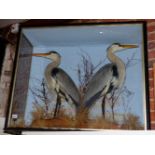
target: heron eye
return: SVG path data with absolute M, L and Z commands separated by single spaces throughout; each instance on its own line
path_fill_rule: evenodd
M 116 45 L 120 46 L 120 43 L 115 43 L 112 45 Z
M 50 53 L 59 54 L 57 52 L 53 51 Z

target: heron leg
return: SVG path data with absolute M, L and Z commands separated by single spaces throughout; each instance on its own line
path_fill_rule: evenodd
M 105 102 L 106 96 L 105 94 L 102 100 L 102 115 L 105 120 Z
M 57 116 L 60 112 L 61 102 L 61 98 L 60 97 L 58 104 Z
M 61 101 L 60 102 L 60 97 L 61 96 L 57 95 L 56 106 L 55 107 L 54 114 L 53 118 L 56 118 L 60 107 L 60 105 L 59 105 Z

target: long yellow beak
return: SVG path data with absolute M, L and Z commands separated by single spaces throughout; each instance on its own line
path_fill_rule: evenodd
M 138 48 L 138 45 L 124 44 L 126 45 L 121 45 L 121 47 L 126 48 Z
M 32 56 L 36 56 L 41 57 L 48 56 L 50 54 L 48 53 L 33 53 Z

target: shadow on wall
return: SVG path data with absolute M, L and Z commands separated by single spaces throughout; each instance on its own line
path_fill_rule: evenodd
M 0 76 L 1 74 L 2 65 L 3 61 L 5 52 L 6 45 L 6 41 L 0 37 Z

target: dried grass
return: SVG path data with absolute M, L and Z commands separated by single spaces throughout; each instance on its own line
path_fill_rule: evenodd
M 138 116 L 132 114 L 128 114 L 126 117 L 125 119 L 124 117 L 124 121 L 121 126 L 121 129 L 132 130 L 143 130 L 144 128 L 142 124 L 141 124 Z
M 30 126 L 36 128 L 40 127 L 51 128 L 74 128 L 78 129 L 83 128 L 100 129 L 114 129 L 118 128 L 116 124 L 112 123 L 109 121 L 103 119 L 102 117 L 91 120 L 92 119 L 88 119 L 88 113 L 85 109 L 85 111 L 81 111 L 77 114 L 76 118 L 71 117 L 67 115 L 66 116 L 65 110 L 61 109 L 61 110 L 58 117 L 56 118 L 47 118 L 49 119 L 42 118 L 42 111 L 33 112 L 33 117 L 35 117 L 35 118 Z
M 86 110 L 81 109 L 77 114 L 78 115 L 74 118 L 66 114 L 65 110 L 63 109 L 61 109 L 58 117 L 56 118 L 48 117 L 50 118 L 44 118 L 43 116 L 43 112 L 41 109 L 34 112 L 33 113 L 33 117 L 34 119 L 30 127 L 35 128 L 64 128 L 87 129 L 123 129 L 134 130 L 138 130 L 143 129 L 142 125 L 139 122 L 139 118 L 136 116 L 130 114 L 124 121 L 122 125 L 116 123 L 106 119 L 106 120 L 102 117 L 98 117 L 94 119 L 89 119 L 88 116 L 88 111 Z
M 50 117 L 49 118 L 45 118 L 41 117 L 43 116 L 41 112 L 41 114 L 38 118 L 38 116 L 34 118 L 33 123 L 32 121 L 31 127 L 42 127 L 53 128 L 51 127 L 56 128 L 73 128 L 75 125 L 75 120 L 71 117 L 69 117 L 69 116 L 65 114 L 65 110 L 63 109 L 61 109 L 58 117 L 54 118 Z M 33 112 L 33 116 L 36 116 L 39 112 L 38 110 L 37 112 Z

